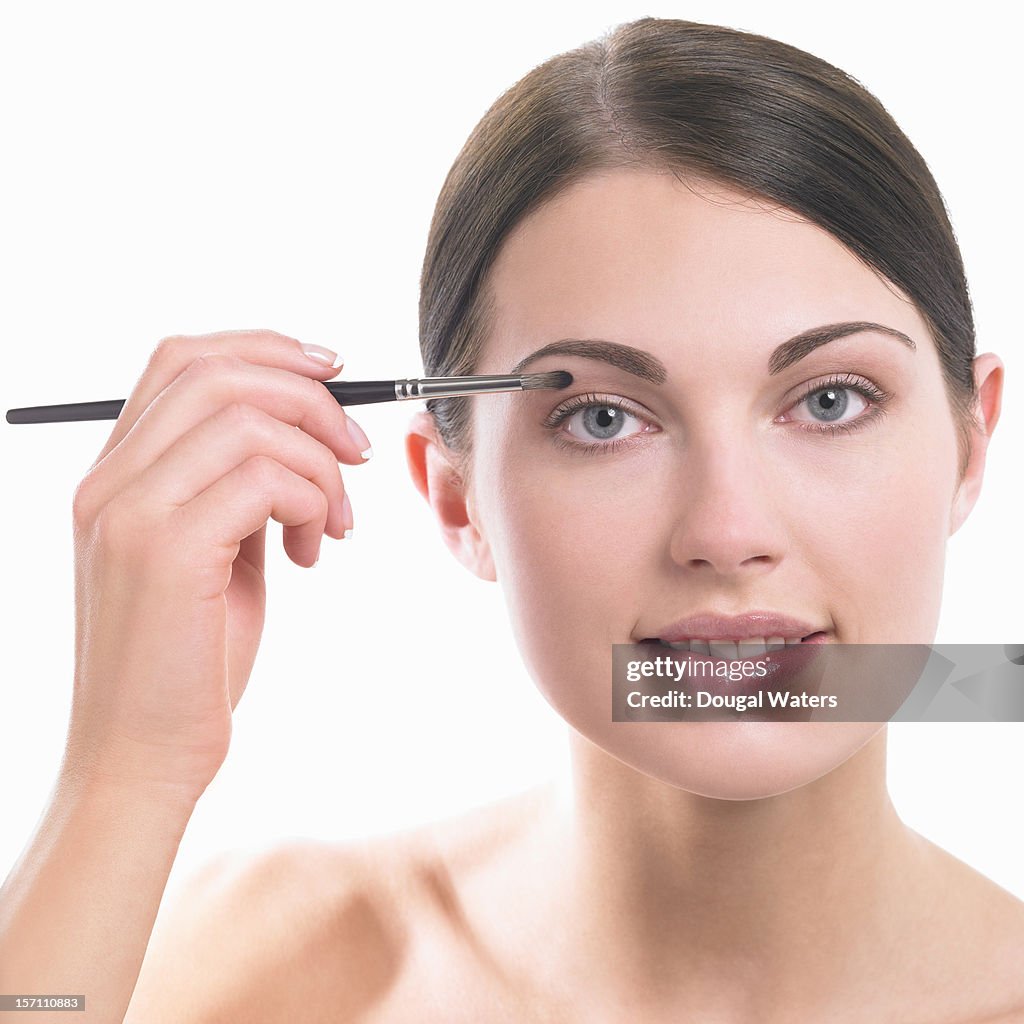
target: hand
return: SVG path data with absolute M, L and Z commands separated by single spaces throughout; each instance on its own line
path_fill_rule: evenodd
M 155 349 L 101 453 L 76 490 L 73 506 L 76 616 L 75 680 L 64 770 L 171 786 L 197 800 L 224 761 L 229 745 L 233 711 L 245 690 L 261 637 L 265 607 L 264 556 L 267 518 L 282 522 L 284 549 L 302 567 L 315 565 L 323 535 L 342 539 L 353 518 L 337 463 L 360 464 L 369 440 L 322 384 L 340 371 L 305 354 L 297 340 L 269 331 L 253 330 L 164 338 Z

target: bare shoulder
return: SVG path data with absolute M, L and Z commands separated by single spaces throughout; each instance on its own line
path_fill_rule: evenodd
M 988 970 L 992 992 L 1001 992 L 1000 1010 L 983 1024 L 1024 1024 L 1024 906 L 1024 902 L 992 880 L 972 868 L 968 868 L 975 876 L 980 934 L 987 934 L 987 938 L 977 943 L 982 955 L 978 970 L 981 976 Z
M 168 1024 L 185 1020 L 201 1024 L 246 1020 L 258 1024 L 299 1019 L 309 1023 L 359 1021 L 386 1002 L 405 977 L 422 924 L 445 912 L 454 899 L 451 877 L 491 858 L 533 819 L 544 797 L 536 790 L 403 831 L 345 843 L 295 838 L 262 848 L 225 851 L 166 892 L 124 1024 Z
M 164 896 L 125 1022 L 155 1024 L 185 1020 L 200 1024 L 241 1020 L 265 1022 L 299 1019 L 312 1022 L 355 1020 L 387 992 L 401 968 L 406 929 L 385 862 L 402 863 L 401 844 L 338 844 L 310 839 L 292 839 L 266 848 L 228 851 L 209 861 Z
M 949 964 L 948 976 L 968 1000 L 974 1000 L 969 1018 L 972 1024 L 1024 1024 L 1024 971 L 1020 968 L 1024 957 L 1024 902 L 978 870 L 930 841 L 925 839 L 932 852 L 941 882 L 940 907 L 936 907 L 934 940 L 944 947 L 936 962 Z

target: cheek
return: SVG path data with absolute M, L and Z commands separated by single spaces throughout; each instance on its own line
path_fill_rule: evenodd
M 615 515 L 595 491 L 567 486 L 563 483 L 548 486 L 525 484 L 503 510 L 501 561 L 510 592 L 518 604 L 539 610 L 535 614 L 546 616 L 547 625 L 563 628 L 577 618 L 598 627 L 622 608 L 619 598 L 630 557 Z
M 862 447 L 853 445 L 829 460 L 831 487 L 822 488 L 822 467 L 794 461 L 790 479 L 798 494 L 805 496 L 794 519 L 794 549 L 805 563 L 803 578 L 810 580 L 836 620 L 840 639 L 852 643 L 897 643 L 930 644 L 934 641 L 940 611 L 951 500 L 955 482 L 955 439 L 952 431 L 909 429 L 887 432 Z
M 632 502 L 630 487 L 608 494 L 609 474 L 594 467 L 566 466 L 559 468 L 543 465 L 502 473 L 503 486 L 490 491 L 495 500 L 485 514 L 491 518 L 492 550 L 516 640 L 528 670 L 548 702 L 572 722 L 582 708 L 598 707 L 610 717 L 612 644 L 630 641 L 644 593 L 640 576 L 648 568 L 633 548 L 644 540 L 642 531 L 623 528 L 623 502 Z

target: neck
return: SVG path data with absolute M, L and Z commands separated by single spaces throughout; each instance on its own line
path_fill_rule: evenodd
M 594 964 L 606 964 L 607 985 L 621 992 L 645 992 L 665 1004 L 684 978 L 688 998 L 707 1009 L 716 1002 L 742 1016 L 748 996 L 764 1011 L 766 997 L 786 1006 L 871 984 L 861 973 L 892 958 L 893 943 L 906 939 L 906 917 L 893 912 L 907 901 L 923 856 L 918 837 L 898 817 L 886 789 L 886 732 L 885 727 L 844 763 L 813 782 L 777 796 L 747 800 L 713 799 L 681 790 L 640 773 L 571 730 L 572 778 L 557 786 L 565 920 L 577 922 L 559 954 L 569 972 L 593 977 Z

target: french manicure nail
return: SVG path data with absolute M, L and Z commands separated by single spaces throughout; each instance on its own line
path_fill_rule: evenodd
M 303 352 L 310 358 L 316 361 L 330 366 L 333 368 L 339 368 L 344 364 L 344 359 L 332 350 L 319 345 L 307 343 L 300 343 Z
M 347 426 L 351 438 L 360 449 L 360 454 L 363 459 L 368 459 L 372 454 L 372 449 L 368 438 L 358 424 L 350 417 L 346 417 Z

